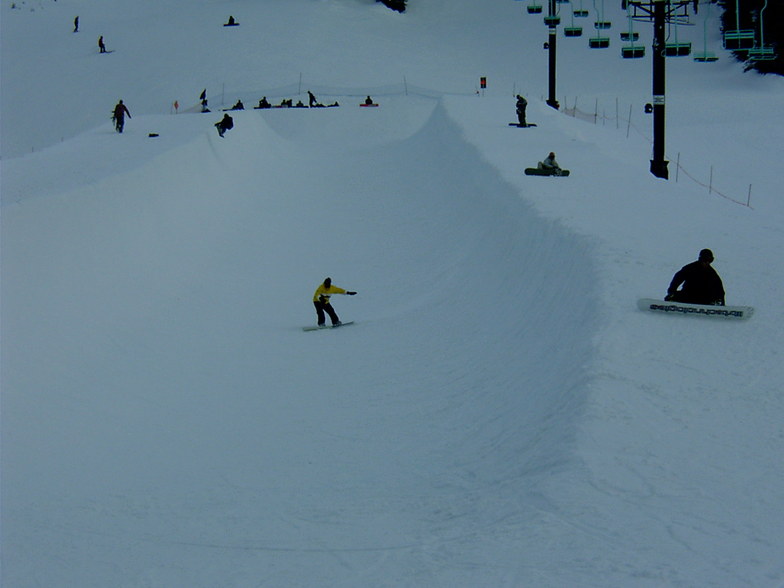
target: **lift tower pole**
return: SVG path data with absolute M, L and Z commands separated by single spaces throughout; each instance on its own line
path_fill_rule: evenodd
M 668 163 L 665 159 L 665 46 L 666 39 L 665 32 L 665 0 L 653 0 L 653 21 L 654 31 L 652 65 L 653 130 L 653 158 L 650 164 L 650 170 L 653 175 L 659 178 L 668 179 Z
M 554 109 L 559 109 L 559 104 L 556 98 L 556 59 L 557 37 L 557 26 L 560 22 L 560 18 L 557 14 L 556 9 L 556 0 L 548 0 L 548 15 L 544 20 L 548 28 L 549 86 L 549 93 L 546 103 Z
M 653 152 L 650 164 L 650 170 L 653 175 L 660 178 L 668 179 L 668 163 L 665 159 L 665 74 L 666 24 L 670 23 L 681 24 L 688 24 L 688 13 L 687 6 L 696 0 L 622 0 L 622 6 L 625 10 L 628 4 L 633 10 L 632 17 L 636 20 L 646 20 L 653 23 L 654 31 L 652 64 L 653 134 Z

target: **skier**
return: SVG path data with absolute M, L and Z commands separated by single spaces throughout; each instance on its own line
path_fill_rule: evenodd
M 517 95 L 516 110 L 517 115 L 520 127 L 527 127 L 526 117 L 526 113 L 527 101 L 522 95 Z
M 696 304 L 725 306 L 725 293 L 721 278 L 711 265 L 714 260 L 714 255 L 710 249 L 702 249 L 699 254 L 698 260 L 683 267 L 675 274 L 669 286 L 665 300 Z M 683 283 L 682 289 L 677 289 Z
M 74 28 L 73 32 L 76 33 L 78 32 L 79 28 L 79 16 L 76 16 L 74 19 Z
M 318 106 L 318 102 L 316 97 L 309 89 L 307 92 L 309 99 L 309 107 L 313 107 Z
M 233 121 L 232 117 L 225 113 L 223 119 L 214 125 L 217 128 L 219 136 L 223 137 L 226 131 L 233 128 Z
M 102 34 L 98 40 L 99 52 L 102 53 L 107 53 L 107 52 L 103 38 Z
M 550 152 L 544 161 L 538 163 L 538 168 L 541 169 L 552 172 L 555 175 L 559 174 L 561 170 L 560 166 L 556 161 L 554 152 Z
M 114 107 L 112 119 L 114 120 L 116 130 L 119 134 L 123 132 L 124 124 L 124 118 L 126 114 L 130 120 L 131 116 L 126 106 L 124 105 L 123 100 L 119 100 L 118 104 Z
M 314 293 L 313 300 L 317 315 L 317 323 L 320 327 L 325 325 L 325 311 L 329 316 L 333 326 L 338 326 L 342 324 L 337 315 L 330 302 L 330 295 L 337 294 L 354 295 L 358 292 L 352 291 L 348 291 L 336 286 L 332 285 L 331 278 L 327 277 L 322 284 L 319 285 Z

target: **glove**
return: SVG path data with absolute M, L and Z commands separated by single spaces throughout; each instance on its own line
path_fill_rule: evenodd
M 357 294 L 357 292 L 353 291 L 347 291 L 346 294 L 348 295 L 352 295 L 352 296 Z

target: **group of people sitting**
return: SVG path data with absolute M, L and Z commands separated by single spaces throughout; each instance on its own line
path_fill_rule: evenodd
M 256 109 L 285 108 L 314 108 L 337 107 L 341 105 L 336 101 L 331 104 L 325 105 L 319 102 L 314 94 L 310 91 L 308 91 L 309 102 L 307 106 L 300 99 L 295 105 L 292 99 L 282 99 L 278 105 L 274 105 L 269 102 L 265 95 L 259 100 L 258 105 L 252 108 Z M 245 109 L 243 102 L 239 99 L 233 106 L 223 111 L 236 111 Z M 367 96 L 362 106 L 378 106 L 371 97 Z M 202 106 L 202 112 L 209 112 L 206 107 L 207 103 L 203 93 L 201 100 Z
M 254 109 L 285 108 L 313 108 L 336 107 L 340 106 L 336 100 L 333 104 L 326 105 L 319 103 L 310 104 L 309 106 L 304 104 L 300 99 L 295 105 L 292 99 L 284 99 L 277 105 L 273 105 L 267 100 L 266 95 L 259 100 L 258 106 L 254 106 Z

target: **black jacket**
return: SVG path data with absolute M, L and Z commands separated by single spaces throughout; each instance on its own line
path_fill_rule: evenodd
M 668 296 L 672 296 L 675 300 L 688 303 L 713 305 L 718 304 L 724 305 L 725 293 L 721 279 L 714 268 L 699 261 L 695 261 L 685 266 L 675 274 L 668 289 Z M 677 288 L 683 283 L 683 288 L 679 292 Z

